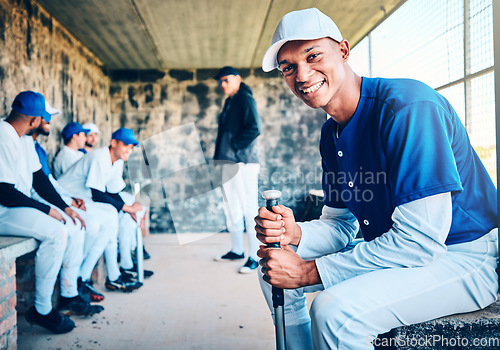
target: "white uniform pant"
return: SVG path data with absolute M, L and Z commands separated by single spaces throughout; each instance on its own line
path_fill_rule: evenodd
M 87 199 L 85 201 L 86 211 L 80 210 L 76 210 L 85 221 L 87 227 L 85 240 L 83 260 L 80 271 L 80 275 L 84 281 L 90 280 L 92 272 L 100 257 L 108 246 L 116 251 L 117 247 L 118 219 L 118 213 L 111 205 L 97 202 Z M 116 259 L 116 252 L 115 255 L 114 264 L 106 262 L 106 266 L 108 270 L 118 278 L 119 272 Z
M 65 297 L 73 297 L 77 295 L 77 281 L 80 265 L 82 260 L 84 232 L 80 227 L 74 224 L 71 218 L 63 214 L 67 224 L 58 221 L 37 209 L 25 207 L 9 208 L 1 207 L 0 212 L 0 235 L 18 236 L 35 238 L 40 244 L 37 250 L 35 260 L 35 307 L 40 314 L 48 314 L 52 308 L 51 298 L 59 271 L 61 272 L 61 295 Z
M 323 286 L 319 285 L 293 290 L 285 290 L 285 315 L 287 350 L 322 349 L 351 349 L 356 350 L 373 349 L 371 342 L 380 334 L 404 325 L 419 323 L 451 314 L 469 312 L 484 308 L 496 300 L 498 291 L 498 278 L 496 272 L 498 248 L 497 243 L 497 229 L 472 242 L 450 245 L 445 255 L 427 266 L 414 268 L 395 268 L 379 270 L 361 275 L 337 284 L 321 292 L 314 300 L 308 313 L 304 293 L 321 290 Z M 262 280 L 262 274 L 258 274 L 267 303 L 272 312 L 271 286 Z M 312 343 L 310 338 L 312 332 Z
M 136 214 L 137 222 L 133 219 L 131 215 L 122 211 L 119 214 L 119 226 L 118 241 L 120 253 L 120 266 L 125 269 L 129 269 L 133 268 L 133 264 L 131 252 L 137 245 L 137 231 L 141 221 L 144 216 L 147 208 L 145 207 Z M 126 205 L 132 205 L 136 200 L 132 194 L 125 192 L 120 192 L 120 196 L 124 201 Z
M 82 262 L 79 270 L 79 274 L 85 282 L 90 280 L 92 272 L 99 259 L 103 254 L 104 250 L 108 247 L 108 254 L 110 258 L 106 260 L 107 273 L 115 278 L 113 280 L 117 279 L 120 273 L 117 260 L 118 213 L 110 204 L 95 202 L 89 198 L 82 198 L 85 203 L 86 211 L 74 207 L 70 207 L 79 214 L 86 223 L 86 227 L 83 250 Z M 71 205 L 73 198 L 67 195 L 61 196 L 67 205 Z M 49 204 L 35 192 L 32 196 L 43 203 Z
M 260 243 L 256 237 L 254 217 L 258 214 L 258 180 L 260 165 L 256 163 L 235 163 L 231 164 L 224 164 L 222 167 L 222 187 L 224 198 L 224 211 L 226 219 L 226 224 L 232 240 L 232 251 L 237 254 L 244 254 L 243 233 L 246 228 L 248 238 L 249 256 L 255 260 L 258 260 L 257 253 Z

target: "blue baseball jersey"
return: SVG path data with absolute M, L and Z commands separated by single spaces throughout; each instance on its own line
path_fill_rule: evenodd
M 393 224 L 391 217 L 395 207 L 412 201 L 445 192 L 452 192 L 452 221 L 450 231 L 446 241 L 447 245 L 471 241 L 480 237 L 496 227 L 496 189 L 486 170 L 471 145 L 465 129 L 454 109 L 444 97 L 428 86 L 418 81 L 406 79 L 362 78 L 360 99 L 356 111 L 349 122 L 337 137 L 338 124 L 331 118 L 322 126 L 320 150 L 322 156 L 324 201 L 325 205 L 337 208 L 347 207 L 358 219 L 365 240 L 370 241 L 388 231 Z
M 49 176 L 51 173 L 46 152 L 39 144 L 35 139 L 34 143 L 36 152 L 40 161 L 42 170 L 45 174 L 45 175 Z

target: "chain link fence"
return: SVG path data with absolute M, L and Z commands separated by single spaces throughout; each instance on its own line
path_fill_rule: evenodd
M 472 144 L 496 185 L 495 99 L 494 92 L 493 9 L 492 0 L 408 0 L 396 11 L 353 48 L 351 65 L 358 74 L 369 77 L 410 78 L 422 81 L 438 91 L 451 102 L 466 127 Z

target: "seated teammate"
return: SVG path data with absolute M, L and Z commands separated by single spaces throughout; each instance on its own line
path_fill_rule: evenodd
M 51 127 L 50 123 L 42 119 L 39 127 L 35 129 L 31 136 L 34 140 L 35 148 L 42 167 L 43 172 L 47 175 L 53 186 L 67 204 L 71 206 L 85 221 L 87 225 L 85 237 L 83 256 L 78 283 L 78 289 L 81 296 L 90 301 L 102 301 L 105 297 L 93 287 L 93 282 L 91 279 L 92 272 L 99 259 L 102 255 L 106 246 L 111 242 L 116 240 L 117 225 L 117 217 L 115 220 L 109 219 L 117 215 L 115 211 L 107 205 L 90 201 L 86 202 L 62 187 L 52 175 L 49 165 L 46 152 L 37 141 L 39 135 L 49 136 Z M 60 114 L 60 111 L 46 104 L 46 110 L 53 116 Z
M 86 135 L 91 129 L 84 129 L 80 123 L 76 122 L 70 122 L 62 130 L 62 135 L 65 146 L 59 150 L 54 159 L 53 168 L 55 177 L 58 178 L 71 166 L 77 161 L 83 157 L 84 153 L 80 151 L 85 145 L 86 139 Z
M 35 305 L 27 310 L 25 317 L 29 323 L 40 325 L 55 333 L 65 333 L 71 331 L 75 326 L 74 322 L 68 317 L 61 314 L 53 308 L 51 299 L 57 277 L 60 271 L 61 298 L 59 304 L 60 310 L 66 314 L 90 315 L 102 311 L 102 307 L 91 305 L 80 297 L 77 290 L 77 279 L 82 257 L 85 221 L 67 205 L 57 193 L 42 170 L 36 154 L 32 138 L 25 135 L 40 125 L 42 118 L 50 122 L 51 115 L 45 110 L 45 99 L 41 94 L 30 91 L 26 91 L 17 95 L 12 105 L 12 111 L 6 119 L 0 121 L 0 155 L 2 165 L 0 171 L 0 235 L 31 237 L 37 239 L 40 244 L 36 254 L 35 263 Z M 44 203 L 32 198 L 32 188 L 36 191 Z
M 103 147 L 89 153 L 68 170 L 59 180 L 60 185 L 68 189 L 72 189 L 80 196 L 87 198 L 92 198 L 93 201 L 105 203 L 115 208 L 119 215 L 120 228 L 118 242 L 120 243 L 121 271 L 117 264 L 117 247 L 116 242 L 106 248 L 104 253 L 108 272 L 108 278 L 105 285 L 109 290 L 126 290 L 139 288 L 143 284 L 139 282 L 132 282 L 130 278 L 134 267 L 131 256 L 131 250 L 135 244 L 136 222 L 141 219 L 144 214 L 144 207 L 133 198 L 124 199 L 119 195 L 125 186 L 122 175 L 124 163 L 130 155 L 134 146 L 138 144 L 131 129 L 121 128 L 112 134 L 112 139 L 109 147 Z M 153 274 L 145 271 L 145 276 Z

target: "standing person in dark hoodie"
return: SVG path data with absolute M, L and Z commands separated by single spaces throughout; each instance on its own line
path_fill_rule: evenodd
M 239 273 L 250 273 L 258 267 L 257 251 L 260 244 L 256 237 L 253 218 L 258 210 L 258 178 L 260 166 L 259 161 L 258 137 L 261 132 L 261 122 L 251 90 L 242 80 L 236 69 L 226 66 L 221 69 L 215 77 L 227 97 L 222 111 L 218 120 L 219 125 L 214 157 L 215 161 L 223 161 L 222 170 L 222 186 L 224 194 L 224 210 L 228 229 L 231 235 L 232 243 L 232 249 L 227 253 L 216 258 L 217 261 L 228 261 L 244 259 L 243 233 L 245 226 L 248 237 L 248 258 L 245 264 L 239 269 Z

